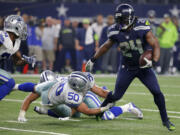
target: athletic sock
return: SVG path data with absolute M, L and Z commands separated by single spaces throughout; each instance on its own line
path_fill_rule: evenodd
M 113 116 L 117 117 L 123 113 L 123 112 L 122 108 L 118 106 L 116 106 L 112 107 L 109 111 L 110 111 L 115 115 Z
M 18 86 L 18 90 L 26 92 L 33 92 L 34 91 L 34 87 L 36 84 L 35 83 L 27 82 L 25 83 L 19 84 Z
M 59 118 L 59 116 L 55 114 L 52 110 L 48 110 L 47 114 L 49 115 L 47 116 L 56 117 L 54 118 Z
M 130 104 L 126 104 L 122 106 L 118 106 L 121 107 L 122 111 L 124 112 L 122 113 L 129 112 L 128 110 L 129 106 L 129 105 Z

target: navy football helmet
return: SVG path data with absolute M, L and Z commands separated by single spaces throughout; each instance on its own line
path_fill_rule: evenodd
M 115 20 L 117 24 L 119 24 L 122 30 L 126 30 L 128 27 L 132 25 L 135 19 L 134 10 L 132 6 L 128 4 L 121 4 L 116 7 L 115 16 Z

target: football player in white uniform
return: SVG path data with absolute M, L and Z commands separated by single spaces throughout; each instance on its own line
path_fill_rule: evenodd
M 96 94 L 104 98 L 107 96 L 108 92 L 107 90 L 104 90 L 96 85 L 95 84 L 94 78 L 91 73 L 83 72 L 73 72 L 67 77 L 58 77 L 51 71 L 44 71 L 41 75 L 40 84 L 34 85 L 32 88 L 31 83 L 16 84 L 16 89 L 26 89 L 34 91 L 25 99 L 20 111 L 18 119 L 20 121 L 26 121 L 25 114 L 31 102 L 35 100 L 41 96 L 42 102 L 42 107 L 35 107 L 34 110 L 40 114 L 45 114 L 57 118 L 62 117 L 79 116 L 80 114 L 79 112 L 89 115 L 95 115 L 101 112 L 104 112 L 102 119 L 105 120 L 111 120 L 125 112 L 129 112 L 135 114 L 139 118 L 143 118 L 142 112 L 132 103 L 127 104 L 123 106 L 116 106 L 112 107 L 110 103 L 106 107 L 102 108 L 100 107 L 101 103 Z M 109 110 L 110 106 L 112 108 Z
M 24 21 L 21 16 L 15 15 L 11 15 L 7 17 L 4 22 L 4 31 L 0 31 L 0 60 L 7 59 L 11 57 L 13 60 L 15 65 L 23 65 L 27 63 L 33 64 L 34 65 L 36 60 L 35 59 L 34 57 L 30 57 L 26 56 L 21 57 L 20 53 L 18 51 L 20 46 L 21 40 L 25 40 L 27 36 L 27 26 L 24 22 Z M 15 82 L 11 75 L 4 70 L 2 69 L 0 69 L 0 100 L 2 100 L 6 95 L 10 93 L 13 88 L 15 84 Z

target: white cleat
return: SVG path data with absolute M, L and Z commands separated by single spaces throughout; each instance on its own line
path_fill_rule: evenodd
M 136 116 L 137 118 L 142 119 L 143 119 L 143 114 L 141 110 L 137 107 L 136 106 L 134 103 L 131 102 L 127 104 L 129 104 L 128 112 Z

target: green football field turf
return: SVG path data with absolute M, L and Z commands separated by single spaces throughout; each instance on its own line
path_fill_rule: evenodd
M 162 76 L 158 78 L 162 90 L 165 95 L 168 114 L 171 120 L 176 126 L 176 132 L 169 132 L 166 128 L 162 126 L 159 113 L 157 110 L 157 108 L 153 102 L 153 98 L 149 91 L 137 80 L 134 80 L 130 87 L 128 89 L 125 95 L 121 100 L 116 103 L 116 105 L 122 105 L 126 103 L 131 102 L 135 103 L 139 108 L 141 108 L 144 114 L 144 119 L 142 120 L 134 119 L 132 115 L 128 114 L 124 114 L 114 120 L 110 121 L 96 121 L 94 116 L 88 116 L 82 115 L 82 117 L 78 119 L 73 119 L 70 121 L 61 121 L 57 119 L 46 116 L 39 115 L 33 111 L 33 107 L 40 104 L 37 102 L 33 103 L 26 114 L 28 121 L 27 123 L 18 123 L 17 119 L 20 107 L 23 100 L 29 93 L 25 93 L 17 91 L 13 92 L 0 102 L 0 135 L 47 135 L 45 134 L 56 135 L 68 134 L 71 135 L 170 135 L 180 135 L 180 77 L 177 76 L 173 77 L 168 77 Z M 115 81 L 115 77 L 108 77 L 96 77 L 96 83 L 100 86 L 106 86 L 113 91 Z M 35 77 L 15 77 L 16 83 L 29 82 L 37 82 L 39 78 Z

